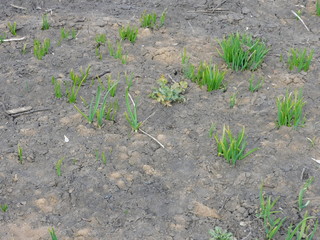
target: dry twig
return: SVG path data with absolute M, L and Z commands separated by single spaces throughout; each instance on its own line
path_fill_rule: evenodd
M 292 10 L 291 11 L 302 23 L 307 30 L 307 31 L 311 31 L 309 29 L 299 15 Z

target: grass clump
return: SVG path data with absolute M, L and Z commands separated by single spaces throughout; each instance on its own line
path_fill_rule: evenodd
M 55 169 L 56 169 L 57 176 L 61 176 L 61 168 L 64 158 L 64 157 L 60 159 L 59 159 L 55 165 Z
M 145 12 L 144 10 L 143 14 L 142 14 L 140 19 L 141 27 L 146 28 L 154 29 L 155 28 L 159 28 L 163 26 L 165 22 L 166 16 L 166 10 L 164 10 L 161 15 L 159 20 L 159 24 L 157 24 L 157 14 L 155 13 L 150 14 Z
M 316 15 L 319 16 L 320 16 L 320 0 L 316 0 Z
M 295 91 L 295 93 L 290 92 L 290 94 L 287 90 L 285 97 L 278 97 L 276 101 L 278 112 L 278 116 L 277 123 L 279 127 L 282 126 L 286 126 L 290 127 L 292 126 L 296 127 L 303 126 L 305 122 L 305 118 L 302 113 L 304 105 L 306 104 L 302 95 L 302 91 L 301 90 L 299 91 Z
M 52 230 L 49 229 L 49 233 L 51 237 L 51 240 L 58 240 L 57 236 L 56 236 L 54 228 L 50 229 Z
M 136 103 L 131 96 L 129 92 L 129 89 L 126 89 L 125 98 L 126 105 L 127 111 L 125 112 L 125 116 L 133 131 L 136 132 L 138 131 L 142 123 L 138 121 L 137 109 L 137 105 Z M 132 108 L 131 106 L 132 104 Z
M 306 49 L 291 49 L 290 54 L 288 57 L 288 62 L 289 70 L 294 70 L 292 69 L 297 68 L 297 69 L 300 73 L 302 70 L 306 72 L 308 71 L 312 60 L 314 51 L 312 50 L 308 55 Z
M 128 56 L 123 54 L 123 48 L 121 40 L 116 43 L 116 47 L 115 48 L 109 39 L 107 42 L 108 49 L 110 56 L 114 57 L 116 59 L 120 59 L 122 63 L 122 64 L 126 64 L 128 59 Z
M 218 146 L 217 148 L 218 152 L 218 156 L 222 156 L 226 159 L 228 163 L 235 165 L 237 161 L 237 160 L 241 160 L 257 150 L 259 148 L 255 148 L 251 150 L 246 153 L 245 152 L 247 145 L 245 134 L 245 128 L 243 127 L 242 131 L 238 133 L 237 137 L 233 136 L 233 135 L 229 127 L 224 125 L 222 135 L 220 139 L 219 138 L 217 134 L 214 137 Z
M 6 204 L 0 204 L 0 209 L 4 212 L 6 212 L 8 209 L 8 205 Z
M 54 94 L 56 98 L 62 98 L 63 95 L 61 89 L 61 82 L 55 79 L 55 77 L 52 77 L 52 83 L 54 86 Z
M 257 92 L 260 88 L 262 88 L 264 82 L 263 78 L 259 78 L 256 82 L 255 80 L 255 76 L 253 75 L 252 75 L 249 80 L 249 91 L 253 93 L 253 92 Z
M 220 48 L 221 46 L 222 54 L 219 50 L 219 55 L 224 59 L 228 66 L 230 68 L 236 71 L 250 70 L 253 71 L 257 69 L 262 63 L 265 57 L 269 50 L 263 42 L 259 39 L 255 40 L 249 35 L 236 33 L 230 35 L 226 38 L 219 42 Z
M 7 24 L 9 28 L 9 32 L 10 31 L 12 35 L 16 36 L 17 35 L 16 31 L 16 27 L 17 25 L 15 21 L 12 25 L 10 22 Z
M 105 117 L 106 120 L 114 122 L 115 121 L 115 117 L 117 112 L 119 108 L 119 105 L 118 100 L 115 100 L 115 101 L 108 103 L 107 102 Z
M 298 200 L 299 211 L 300 211 L 309 205 L 310 201 L 308 201 L 305 203 L 303 203 L 304 194 L 308 189 L 310 185 L 311 185 L 314 180 L 314 178 L 312 177 L 308 179 L 301 190 L 300 189 Z
M 45 39 L 42 44 L 41 44 L 39 40 L 34 40 L 34 55 L 38 60 L 42 60 L 43 57 L 47 54 L 48 54 L 50 46 L 50 39 Z
M 116 83 L 113 79 L 112 81 L 112 76 L 110 73 L 107 77 L 107 87 L 111 97 L 115 97 L 117 91 L 118 83 L 120 79 L 120 75 L 118 75 L 118 79 Z
M 60 31 L 60 39 L 58 43 L 58 45 L 60 45 L 62 41 L 62 40 L 67 39 L 69 39 L 71 35 L 71 40 L 72 39 L 75 39 L 77 34 L 77 31 L 73 28 L 70 30 L 64 29 L 66 28 L 61 28 Z
M 220 227 L 216 226 L 214 230 L 209 230 L 209 233 L 211 236 L 210 240 L 234 240 L 233 234 L 225 230 L 224 230 Z
M 138 32 L 138 28 L 132 27 L 129 26 L 129 25 L 126 27 L 121 27 L 119 30 L 119 34 L 121 39 L 123 40 L 128 39 L 131 43 L 135 43 L 135 42 L 137 38 Z
M 44 30 L 48 30 L 50 28 L 50 24 L 49 23 L 47 14 L 44 14 L 42 18 L 42 25 L 41 29 Z
M 21 146 L 19 144 L 18 147 L 18 159 L 21 164 L 23 163 L 23 150 Z
M 236 104 L 237 100 L 236 95 L 237 97 L 237 93 L 235 93 L 231 95 L 229 100 L 229 104 L 230 108 L 233 108 Z
M 163 76 L 161 76 L 158 80 L 159 88 L 155 88 L 151 94 L 149 96 L 154 99 L 166 106 L 171 106 L 172 101 L 173 102 L 180 102 L 185 100 L 184 96 L 182 95 L 185 91 L 188 86 L 187 82 L 183 81 L 179 82 L 180 83 L 176 82 L 172 85 L 168 87 L 168 80 Z

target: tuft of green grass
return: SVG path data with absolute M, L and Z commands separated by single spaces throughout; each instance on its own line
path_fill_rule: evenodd
M 320 0 L 316 0 L 316 15 L 319 16 L 320 16 Z
M 149 28 L 151 29 L 155 28 L 157 19 L 157 14 L 155 13 L 150 14 L 146 13 L 146 12 L 145 10 L 142 14 L 140 19 L 141 27 L 145 28 Z
M 122 63 L 122 64 L 126 64 L 128 59 L 128 57 L 126 53 L 124 56 L 123 52 L 123 48 L 121 40 L 116 43 L 116 47 L 113 46 L 110 40 L 108 40 L 107 43 L 108 49 L 110 56 L 114 57 L 116 59 L 120 59 Z
M 262 186 L 261 184 L 259 198 L 260 196 L 260 214 L 257 216 L 263 219 L 263 223 L 265 230 L 266 235 L 266 239 L 270 240 L 275 239 L 274 237 L 278 232 L 286 219 L 286 217 L 282 218 L 275 218 L 273 214 L 280 213 L 280 211 L 274 211 L 273 209 L 279 198 L 276 199 L 272 201 L 271 196 L 268 196 L 266 199 L 263 193 L 263 184 Z
M 107 77 L 107 87 L 110 93 L 111 98 L 112 97 L 115 97 L 117 91 L 118 83 L 120 79 L 120 75 L 118 75 L 118 79 L 116 85 L 115 82 L 116 81 L 112 80 L 112 76 L 110 73 Z
M 60 37 L 62 40 L 70 38 L 69 37 L 69 31 L 64 28 L 61 28 L 60 31 Z
M 58 176 L 61 176 L 61 168 L 64 158 L 64 157 L 60 159 L 59 159 L 55 165 L 56 172 Z
M 220 227 L 216 226 L 214 230 L 209 230 L 209 233 L 211 236 L 210 240 L 234 240 L 233 234 L 225 230 L 224 230 Z
M 236 99 L 237 93 L 235 93 L 231 95 L 229 100 L 229 104 L 230 108 L 233 108 L 235 105 L 237 100 Z
M 299 91 L 295 91 L 295 93 L 290 92 L 290 94 L 287 90 L 285 97 L 278 97 L 276 101 L 278 112 L 278 116 L 277 123 L 279 127 L 282 126 L 286 126 L 290 127 L 292 126 L 296 127 L 303 126 L 305 122 L 305 118 L 303 115 L 303 108 L 306 103 L 302 95 L 302 91 L 301 90 Z
M 254 40 L 251 35 L 235 33 L 230 35 L 226 38 L 219 42 L 222 52 L 218 51 L 219 55 L 224 59 L 228 66 L 230 68 L 236 71 L 250 70 L 253 71 L 257 69 L 262 63 L 265 57 L 269 50 L 263 42 L 259 39 Z
M 22 164 L 23 162 L 23 151 L 22 147 L 18 144 L 18 158 L 20 163 Z
M 183 81 L 177 82 L 170 86 L 166 85 L 168 84 L 168 80 L 163 76 L 161 76 L 158 80 L 159 88 L 155 88 L 151 94 L 149 96 L 154 99 L 166 106 L 171 106 L 172 101 L 173 102 L 180 102 L 185 100 L 184 96 L 182 95 L 185 91 L 188 86 L 187 82 Z
M 159 27 L 165 26 L 164 25 L 167 13 L 166 10 L 166 8 L 162 13 L 160 17 L 160 22 Z
M 34 42 L 34 55 L 38 60 L 42 60 L 43 57 L 47 54 L 48 54 L 50 46 L 50 39 L 44 39 L 43 43 L 41 45 L 40 41 L 35 39 Z
M 9 32 L 10 31 L 12 35 L 16 36 L 17 35 L 16 31 L 16 27 L 17 25 L 15 21 L 12 25 L 10 22 L 7 24 L 9 28 Z
M 122 40 L 128 39 L 131 43 L 135 43 L 135 42 L 137 38 L 138 32 L 138 28 L 134 27 L 130 27 L 129 25 L 126 27 L 121 27 L 119 30 L 119 35 Z
M 96 44 L 97 42 L 97 47 L 100 47 L 101 45 L 105 45 L 106 41 L 107 41 L 106 36 L 106 34 L 97 34 L 95 38 Z
M 298 198 L 298 203 L 299 211 L 300 211 L 309 205 L 310 201 L 308 201 L 305 203 L 303 203 L 304 194 L 308 189 L 310 185 L 311 185 L 314 180 L 314 177 L 312 177 L 308 179 L 301 190 L 300 190 Z
M 314 51 L 313 49 L 308 55 L 306 49 L 292 49 L 290 50 L 290 54 L 288 57 L 288 62 L 289 70 L 294 70 L 292 69 L 297 68 L 298 72 L 301 72 L 302 70 L 306 72 L 308 71 L 313 57 Z
M 56 99 L 57 98 L 62 98 L 63 94 L 62 96 L 61 86 L 61 82 L 56 80 L 55 77 L 52 77 L 52 82 L 54 86 L 54 91 Z
M 128 89 L 126 89 L 125 98 L 126 105 L 127 111 L 125 112 L 125 116 L 133 131 L 137 132 L 139 129 L 142 123 L 138 121 L 137 109 L 137 105 L 135 101 L 132 98 L 130 94 Z M 131 106 L 132 104 L 132 108 Z
M 115 100 L 115 101 L 108 103 L 107 103 L 105 116 L 106 120 L 115 122 L 115 117 L 117 112 L 119 108 L 119 105 L 118 100 Z
M 21 52 L 23 55 L 26 54 L 27 50 L 26 52 L 27 48 L 27 43 L 25 43 L 22 48 L 21 51 Z
M 0 209 L 4 212 L 6 212 L 8 209 L 8 205 L 6 204 L 0 204 Z
M 258 91 L 263 85 L 264 81 L 263 78 L 259 78 L 255 83 L 254 81 L 255 77 L 254 74 L 250 77 L 249 82 L 249 91 L 254 92 Z
M 229 126 L 224 125 L 222 135 L 220 139 L 219 138 L 217 134 L 214 137 L 216 141 L 217 144 L 218 156 L 222 156 L 226 159 L 228 163 L 235 165 L 237 161 L 237 160 L 241 160 L 248 156 L 252 153 L 259 149 L 255 148 L 251 150 L 246 153 L 245 152 L 247 145 L 245 133 L 245 128 L 243 127 L 242 131 L 239 132 L 237 137 L 233 136 L 233 135 L 229 127 Z
M 76 74 L 75 73 L 73 69 L 70 72 L 70 79 L 72 80 L 72 84 L 66 84 L 66 93 L 68 100 L 69 103 L 73 103 L 76 102 L 77 96 L 80 89 L 83 83 L 85 83 L 87 78 L 88 78 L 91 67 L 91 65 L 89 65 L 84 73 L 82 70 L 82 68 L 80 68 L 80 72 L 81 76 L 80 76 Z
M 50 229 L 52 230 L 49 229 L 50 237 L 51 235 L 51 240 L 58 240 L 57 236 L 56 236 L 54 228 Z
M 47 14 L 44 14 L 42 18 L 42 25 L 41 29 L 44 30 L 48 30 L 50 28 L 50 24 L 49 23 Z
M 6 34 L 1 34 L 0 37 L 0 44 L 3 43 L 6 38 Z

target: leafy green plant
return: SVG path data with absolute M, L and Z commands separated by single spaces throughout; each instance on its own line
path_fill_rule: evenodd
M 172 101 L 173 102 L 180 102 L 185 100 L 184 96 L 182 95 L 185 91 L 188 86 L 187 82 L 184 81 L 176 82 L 170 86 L 166 85 L 168 84 L 168 80 L 163 76 L 161 76 L 158 80 L 159 88 L 155 88 L 151 94 L 149 96 L 154 99 L 166 106 L 171 106 Z
M 18 144 L 18 158 L 20 163 L 22 164 L 23 162 L 23 151 L 22 147 Z
M 242 131 L 238 133 L 237 137 L 233 136 L 233 135 L 229 127 L 224 125 L 222 135 L 220 139 L 219 138 L 217 134 L 214 137 L 218 146 L 217 148 L 218 152 L 218 156 L 222 156 L 226 159 L 228 163 L 235 165 L 237 160 L 241 160 L 257 150 L 259 148 L 255 148 L 251 150 L 246 153 L 245 152 L 247 145 L 245 134 L 245 128 L 243 127 Z
M 269 50 L 263 42 L 259 39 L 255 40 L 249 35 L 236 33 L 230 35 L 226 38 L 219 42 L 222 52 L 218 51 L 219 55 L 224 59 L 227 64 L 229 68 L 231 68 L 236 71 L 250 70 L 254 71 L 261 65 L 265 57 Z
M 44 30 L 48 30 L 50 28 L 50 24 L 49 23 L 47 14 L 44 14 L 42 18 L 42 28 L 40 29 Z
M 12 35 L 16 36 L 17 32 L 16 34 L 16 26 L 17 26 L 16 22 L 12 23 L 14 24 L 8 23 L 9 31 L 10 31 Z
M 3 212 L 6 212 L 8 209 L 8 205 L 6 204 L 0 204 L 0 207 Z
M 61 168 L 64 158 L 64 157 L 60 159 L 59 159 L 55 165 L 57 175 L 60 176 L 61 176 Z
M 56 236 L 54 228 L 50 229 L 52 230 L 49 229 L 50 237 L 51 235 L 51 240 L 58 240 L 57 236 Z
M 119 41 L 115 44 L 117 45 L 116 48 L 113 46 L 110 40 L 108 40 L 107 43 L 108 49 L 110 56 L 111 56 L 117 59 L 120 59 L 123 64 L 126 64 L 128 59 L 128 56 L 123 54 L 123 49 L 121 41 Z
M 254 74 L 250 77 L 249 82 L 249 91 L 254 92 L 258 91 L 263 85 L 264 81 L 263 78 L 259 78 L 256 82 L 254 82 L 255 78 Z
M 237 93 L 235 93 L 230 96 L 229 104 L 230 108 L 233 108 L 234 107 L 236 103 L 236 99 Z
M 303 108 L 306 103 L 303 98 L 302 93 L 301 89 L 298 93 L 298 91 L 295 91 L 294 95 L 291 91 L 289 94 L 287 90 L 285 97 L 278 97 L 276 101 L 278 112 L 278 118 L 277 123 L 279 127 L 282 126 L 287 126 L 291 127 L 292 126 L 297 127 L 302 126 L 305 122 L 305 118 L 302 113 L 303 109 Z
M 105 116 L 106 120 L 110 121 L 114 121 L 115 119 L 116 114 L 119 108 L 119 105 L 118 100 L 116 100 L 110 103 L 107 103 Z
M 302 71 L 302 70 L 306 72 L 308 71 L 313 57 L 314 51 L 312 50 L 308 55 L 306 49 L 292 49 L 290 50 L 290 54 L 288 57 L 288 62 L 289 70 L 293 70 L 296 67 L 299 72 Z
M 209 230 L 209 233 L 211 236 L 210 240 L 232 240 L 234 239 L 233 234 L 228 232 L 229 231 L 224 230 L 221 228 L 217 226 L 216 226 L 214 230 Z
M 56 99 L 57 98 L 62 98 L 61 83 L 62 82 L 58 81 L 53 77 L 52 78 L 52 82 L 54 86 L 54 91 Z
M 137 105 L 131 96 L 128 89 L 127 88 L 125 95 L 125 99 L 127 111 L 125 112 L 125 116 L 133 131 L 137 132 L 139 129 L 142 123 L 138 121 L 137 109 Z M 132 102 L 132 106 L 131 108 L 131 104 Z
M 66 93 L 68 100 L 69 103 L 73 103 L 76 102 L 77 96 L 82 84 L 85 83 L 90 71 L 91 66 L 89 65 L 85 72 L 82 71 L 82 68 L 80 68 L 81 77 L 75 73 L 73 69 L 70 72 L 70 77 L 72 81 L 72 84 L 66 85 Z
M 260 213 L 258 217 L 259 217 L 263 219 L 263 223 L 265 230 L 266 235 L 266 239 L 270 240 L 274 239 L 274 237 L 280 229 L 286 219 L 286 217 L 282 218 L 275 218 L 273 215 L 280 212 L 281 211 L 274 211 L 273 209 L 279 198 L 275 199 L 277 200 L 272 201 L 271 196 L 268 196 L 266 199 L 263 193 L 263 184 L 262 186 L 261 184 L 259 198 L 260 196 Z
M 310 185 L 311 185 L 314 180 L 314 177 L 312 177 L 308 179 L 301 190 L 300 189 L 298 200 L 299 211 L 300 211 L 309 205 L 310 201 L 308 201 L 304 204 L 303 202 L 304 194 L 308 189 Z
M 126 27 L 121 27 L 119 30 L 119 34 L 121 39 L 123 40 L 128 39 L 130 42 L 135 43 L 138 33 L 138 28 L 134 27 L 130 27 L 129 25 Z
M 50 39 L 46 39 L 42 42 L 44 43 L 42 45 L 39 40 L 34 40 L 34 55 L 38 60 L 42 60 L 43 57 L 47 54 L 48 54 L 50 46 Z

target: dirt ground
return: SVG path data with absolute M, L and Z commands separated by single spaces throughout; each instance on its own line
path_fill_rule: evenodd
M 0 2 L 0 33 L 12 38 L 6 23 L 15 21 L 17 25 L 17 37 L 26 37 L 25 40 L 0 43 L 0 164 L 0 204 L 9 206 L 6 212 L 0 211 L 0 239 L 50 239 L 48 229 L 54 228 L 59 239 L 93 240 L 102 239 L 210 239 L 208 231 L 217 225 L 229 231 L 239 240 L 264 239 L 263 221 L 258 218 L 260 185 L 264 182 L 264 190 L 267 195 L 280 198 L 275 208 L 288 218 L 276 239 L 283 239 L 288 226 L 301 220 L 305 211 L 320 220 L 320 165 L 311 158 L 320 159 L 320 113 L 319 50 L 320 18 L 315 15 L 315 1 L 297 0 L 228 0 L 224 1 L 158 0 L 151 1 L 139 0 L 81 0 L 77 1 L 57 0 L 16 0 Z M 227 91 L 206 91 L 188 80 L 189 86 L 185 95 L 186 101 L 167 108 L 148 97 L 161 75 L 170 76 L 176 81 L 185 80 L 181 70 L 181 54 L 185 48 L 193 63 L 211 60 L 222 69 L 226 69 L 226 65 L 218 54 L 218 40 L 231 33 L 246 32 L 265 41 L 270 50 L 263 64 L 254 74 L 264 79 L 264 86 L 256 93 L 248 92 L 248 79 L 253 75 L 251 71 L 235 72 L 229 69 L 226 75 Z M 91 64 L 90 80 L 80 88 L 79 95 L 89 103 L 97 91 L 98 81 L 90 81 L 97 75 L 110 71 L 114 79 L 119 74 L 121 79 L 116 96 L 120 106 L 114 122 L 106 121 L 102 128 L 88 123 L 65 98 L 55 99 L 51 76 L 65 82 L 69 81 L 69 73 L 72 68 L 77 72 Z M 113 42 L 119 39 L 118 28 L 128 24 L 140 26 L 139 19 L 143 11 L 160 13 L 167 8 L 167 16 L 164 27 L 154 31 L 140 27 L 136 44 L 124 41 L 124 48 L 128 55 L 128 64 L 109 56 L 107 46 L 102 46 L 102 60 L 95 55 L 95 35 L 104 34 Z M 233 166 L 217 155 L 216 142 L 207 135 L 213 122 L 221 134 L 223 124 L 228 124 L 235 133 L 245 125 L 249 150 L 258 146 L 258 151 Z M 304 111 L 307 121 L 303 128 L 276 127 L 276 98 L 291 90 L 302 88 L 306 104 Z M 133 133 L 125 118 L 125 72 L 135 74 L 131 91 L 133 98 L 139 99 L 138 116 L 140 121 L 146 120 L 141 128 L 159 140 L 164 148 L 143 133 Z M 280 61 L 281 53 L 285 58 L 291 47 L 315 49 L 314 57 L 309 72 L 289 71 L 285 61 Z M 41 61 L 33 56 L 33 39 L 51 38 L 50 52 Z M 305 194 L 305 200 L 311 202 L 304 211 L 299 211 L 297 201 L 299 192 L 307 179 L 313 176 L 315 180 Z M 76 39 L 65 40 L 58 44 L 62 27 L 79 31 Z M 3 111 L 31 105 L 33 112 L 10 116 Z M 42 15 L 47 11 L 51 28 L 41 31 Z M 229 98 L 237 92 L 237 102 L 234 108 L 229 108 Z M 106 165 L 96 158 L 96 151 L 106 153 Z M 291 13 L 302 11 L 302 17 L 310 31 Z M 55 165 L 62 158 L 61 176 L 57 176 Z M 18 160 L 18 144 L 23 150 L 23 163 Z M 85 111 L 85 104 L 78 98 L 76 105 Z M 314 239 L 320 240 L 319 228 Z M 21 53 L 26 43 L 26 54 Z M 9 4 L 26 8 L 19 9 Z M 314 147 L 308 139 L 313 140 Z

